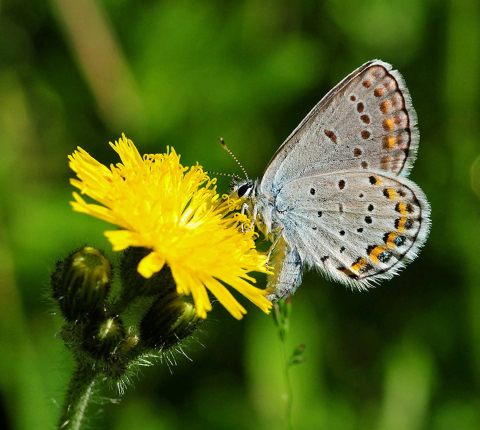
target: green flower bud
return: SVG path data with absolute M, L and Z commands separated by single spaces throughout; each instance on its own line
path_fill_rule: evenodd
M 89 322 L 83 332 L 83 340 L 82 345 L 84 350 L 94 359 L 107 359 L 114 354 L 125 339 L 126 333 L 123 325 L 121 321 L 118 317 L 112 317 L 100 322 L 96 321 Z
M 194 306 L 190 303 L 184 301 L 184 297 L 175 291 L 165 294 L 156 300 L 143 318 L 140 324 L 140 341 L 142 345 L 147 348 L 159 349 L 164 351 L 172 348 L 194 332 L 198 326 L 201 320 L 198 316 Z
M 86 246 L 74 252 L 64 260 L 57 263 L 57 267 L 51 278 L 53 292 L 53 296 L 58 303 L 61 311 L 66 320 L 73 322 L 86 319 L 90 315 L 97 313 L 100 314 L 103 310 L 106 298 L 110 289 L 111 273 L 111 264 L 99 250 Z

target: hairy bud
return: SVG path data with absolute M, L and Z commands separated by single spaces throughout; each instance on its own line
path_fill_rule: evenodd
M 184 297 L 179 295 L 174 291 L 160 297 L 155 301 L 142 320 L 140 324 L 140 340 L 144 347 L 165 350 L 172 348 L 193 333 L 201 320 L 198 316 L 194 306 L 190 303 L 184 301 Z
M 53 292 L 53 296 L 58 303 L 61 311 L 66 320 L 70 322 L 74 322 L 80 320 L 85 320 L 89 315 L 101 313 L 104 307 L 106 298 L 110 289 L 111 281 L 111 264 L 101 252 L 93 247 L 86 246 L 74 252 L 64 260 L 57 263 L 57 267 L 51 278 Z
M 118 317 L 112 317 L 100 322 L 96 321 L 90 322 L 85 328 L 83 334 L 83 341 L 82 345 L 84 350 L 94 359 L 108 359 L 113 354 L 114 354 L 124 340 L 126 335 L 124 327 L 121 321 Z

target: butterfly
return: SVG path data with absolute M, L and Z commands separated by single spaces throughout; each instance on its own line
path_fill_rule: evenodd
M 253 219 L 253 223 L 272 243 L 274 274 L 269 276 L 267 299 L 274 301 L 292 294 L 301 283 L 304 267 L 314 267 L 329 279 L 359 290 L 364 290 L 381 280 L 391 278 L 407 263 L 415 258 L 427 239 L 430 227 L 430 206 L 424 193 L 416 184 L 407 178 L 415 159 L 419 142 L 417 119 L 408 90 L 401 75 L 389 64 L 375 59 L 364 64 L 345 78 L 319 102 L 279 148 L 268 165 L 261 180 L 251 181 L 245 171 L 246 180 L 240 180 L 235 175 L 231 185 L 231 196 L 242 200 L 242 212 L 247 211 Z

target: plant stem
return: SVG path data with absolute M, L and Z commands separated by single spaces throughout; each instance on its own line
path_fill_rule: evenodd
M 284 369 L 286 386 L 286 417 L 288 429 L 293 429 L 292 417 L 291 417 L 293 394 L 289 372 L 289 365 L 285 349 L 285 340 L 281 340 L 281 346 Z
M 91 397 L 96 380 L 97 374 L 92 368 L 87 366 L 77 365 L 77 368 L 74 373 L 68 389 L 60 418 L 58 426 L 58 429 L 65 430 L 79 430 L 82 423 L 87 405 Z

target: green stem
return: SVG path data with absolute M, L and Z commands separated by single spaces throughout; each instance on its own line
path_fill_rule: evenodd
M 82 423 L 87 405 L 91 397 L 96 380 L 97 374 L 93 369 L 86 366 L 78 365 L 73 376 L 68 389 L 60 418 L 58 428 L 62 430 L 79 430 Z
M 285 349 L 285 341 L 281 339 L 281 346 L 285 377 L 286 387 L 286 417 L 288 429 L 292 430 L 293 426 L 291 414 L 292 410 L 293 393 L 291 383 L 289 372 L 289 365 Z

